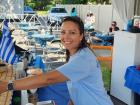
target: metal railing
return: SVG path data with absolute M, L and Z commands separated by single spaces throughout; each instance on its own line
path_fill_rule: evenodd
M 40 28 L 41 30 L 42 28 L 49 31 L 51 30 L 54 31 L 58 31 L 60 30 L 60 26 L 59 19 L 52 23 L 51 20 L 52 22 L 53 18 L 48 19 L 47 16 L 48 15 L 43 16 L 39 16 L 36 14 L 5 14 L 7 15 L 3 14 L 0 14 L 0 26 L 4 25 L 3 24 L 4 19 L 8 19 L 9 23 L 13 25 L 16 29 L 19 28 L 19 26 L 18 28 L 19 23 L 24 22 L 34 25 L 38 25 Z

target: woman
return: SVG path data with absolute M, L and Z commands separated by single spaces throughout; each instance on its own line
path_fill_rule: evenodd
M 120 30 L 119 29 L 119 27 L 117 27 L 117 22 L 116 21 L 112 21 L 111 26 L 110 28 L 109 26 L 109 32 L 112 32 Z
M 84 37 L 84 25 L 80 18 L 78 17 L 67 17 L 63 20 L 61 28 L 61 33 L 60 37 L 62 43 L 66 49 L 66 61 L 68 62 L 54 70 L 47 72 L 47 73 L 34 76 L 25 78 L 18 80 L 13 81 L 12 85 L 11 85 L 6 82 L 1 82 L 0 85 L 0 93 L 7 91 L 7 85 L 9 90 L 15 89 L 16 90 L 29 89 L 41 87 L 57 83 L 66 81 L 68 87 L 71 100 L 68 105 L 112 105 L 112 103 L 110 99 L 107 95 L 105 89 L 104 89 L 102 80 L 101 71 L 97 60 L 95 56 L 90 49 L 89 49 Z

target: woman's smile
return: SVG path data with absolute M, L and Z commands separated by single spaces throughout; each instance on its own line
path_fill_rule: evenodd
M 72 53 L 76 52 L 81 42 L 81 40 L 83 37 L 84 36 L 80 34 L 79 27 L 74 22 L 68 21 L 66 23 L 65 21 L 62 25 L 61 30 L 61 36 L 60 34 L 61 41 L 64 46 L 68 51 L 69 49 L 70 54 L 72 51 Z

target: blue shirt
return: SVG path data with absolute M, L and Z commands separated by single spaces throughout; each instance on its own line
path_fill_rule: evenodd
M 76 9 L 74 12 L 70 12 L 70 16 L 77 16 L 77 14 Z
M 113 105 L 103 86 L 103 84 L 101 72 L 100 67 L 98 61 L 97 61 L 95 56 L 92 51 L 88 48 L 83 48 L 85 49 L 80 50 L 75 54 L 71 56 L 70 57 L 69 62 L 57 68 L 57 70 L 67 77 L 68 77 L 70 81 L 67 81 L 67 84 L 70 96 L 74 104 L 75 105 Z

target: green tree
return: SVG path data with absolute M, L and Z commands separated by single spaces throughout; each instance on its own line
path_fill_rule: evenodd
M 50 8 L 50 6 L 52 6 L 56 4 L 56 3 L 67 4 L 87 4 L 88 2 L 96 4 L 105 4 L 103 3 L 108 4 L 110 4 L 111 0 L 24 0 L 25 5 L 31 6 L 34 10 L 44 10 Z
M 51 2 L 53 1 L 47 0 L 26 0 L 24 1 L 25 5 L 31 6 L 34 10 L 43 10 L 48 6 L 46 5 L 53 4 Z
M 61 0 L 61 3 L 64 4 L 87 4 L 88 0 Z
M 110 4 L 111 0 L 88 0 L 91 1 L 96 2 L 96 4 L 105 4 L 103 3 L 107 4 Z
M 62 4 L 87 4 L 89 2 L 97 4 L 103 4 L 104 3 L 109 4 L 111 0 L 58 0 L 61 1 Z

